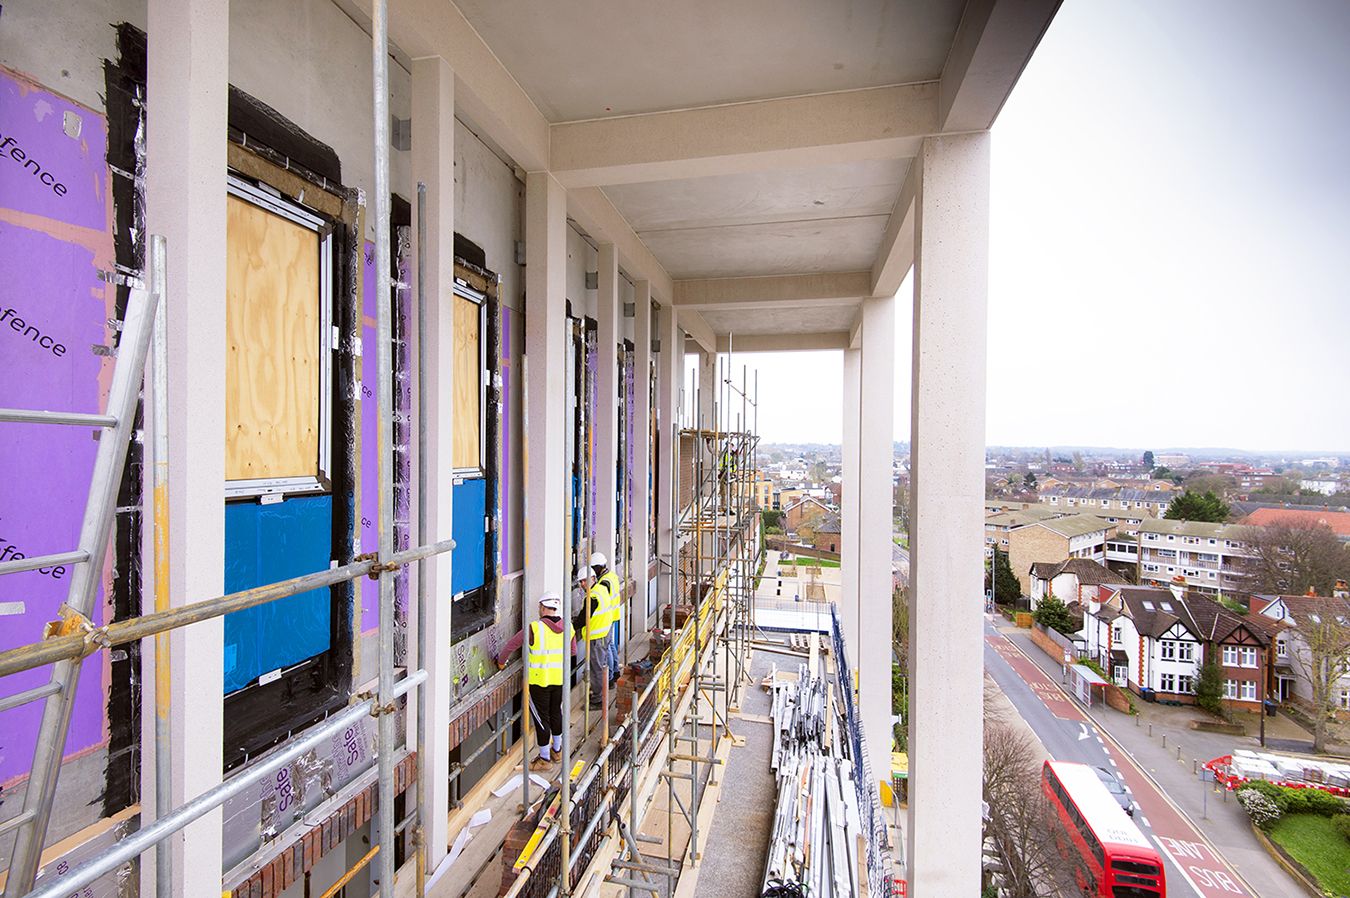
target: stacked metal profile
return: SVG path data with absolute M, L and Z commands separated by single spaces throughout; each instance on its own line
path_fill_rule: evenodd
M 763 895 L 859 895 L 861 888 L 856 861 L 861 830 L 846 719 L 824 674 L 810 672 L 805 664 L 799 666 L 797 680 L 774 679 L 773 700 L 774 741 L 771 758 L 777 777 L 777 801 L 763 884 Z

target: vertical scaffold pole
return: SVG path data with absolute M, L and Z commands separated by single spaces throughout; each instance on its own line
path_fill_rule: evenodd
M 374 228 L 377 320 L 378 474 L 379 481 L 378 550 L 381 565 L 393 552 L 393 506 L 392 411 L 393 407 L 390 234 L 390 202 L 388 83 L 388 0 L 375 0 L 372 34 L 374 147 Z M 378 575 L 379 619 L 378 780 L 379 791 L 378 822 L 379 840 L 378 875 L 381 895 L 390 898 L 395 894 L 394 743 L 394 637 L 395 633 L 394 578 L 383 571 Z
M 427 304 L 433 300 L 426 291 L 425 278 L 426 212 L 426 184 L 419 181 L 417 185 L 417 250 L 416 265 L 417 312 L 418 470 L 417 542 L 424 543 L 427 538 L 427 450 L 428 445 L 426 364 Z M 417 742 L 418 826 L 416 833 L 416 895 L 420 898 L 425 894 L 426 864 L 426 845 L 420 817 L 431 805 L 432 791 L 425 775 L 426 721 L 426 689 L 417 698 L 416 738 Z M 416 668 L 426 669 L 426 562 L 420 559 L 417 569 L 416 621 L 417 635 Z
M 161 235 L 150 235 L 150 289 L 160 297 L 155 310 L 152 340 L 153 520 L 154 607 L 157 612 L 169 610 L 169 537 L 167 367 L 166 254 L 165 238 Z M 154 637 L 155 696 L 155 819 L 168 816 L 172 809 L 172 766 L 170 717 L 171 695 L 171 670 L 170 635 L 165 631 Z M 156 845 L 156 895 L 160 898 L 170 898 L 172 891 L 172 844 L 166 840 Z

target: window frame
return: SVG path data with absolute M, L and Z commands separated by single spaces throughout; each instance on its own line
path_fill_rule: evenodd
M 487 295 L 474 289 L 456 277 L 452 283 L 452 299 L 462 298 L 474 303 L 478 308 L 479 323 L 478 338 L 478 440 L 478 464 L 474 466 L 452 466 L 452 473 L 457 478 L 486 477 L 486 466 L 484 462 L 487 450 L 487 400 L 488 378 L 484 376 L 489 368 L 486 343 L 487 315 L 488 306 Z
M 333 360 L 332 333 L 334 230 L 326 221 L 302 207 L 240 177 L 232 172 L 227 172 L 226 193 L 315 232 L 318 239 L 319 261 L 319 362 L 318 402 L 319 410 L 317 475 L 236 480 L 224 480 L 224 497 L 228 499 L 281 495 L 324 493 L 330 491 L 332 474 L 332 406 Z

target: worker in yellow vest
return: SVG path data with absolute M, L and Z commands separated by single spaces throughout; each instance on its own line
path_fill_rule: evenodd
M 609 568 L 606 557 L 603 553 L 597 552 L 592 554 L 589 562 L 598 584 L 605 588 L 611 622 L 611 634 L 609 642 L 609 685 L 613 686 L 620 672 L 619 649 L 622 638 L 622 621 L 624 609 L 620 581 L 616 574 Z
M 589 573 L 581 575 L 581 585 L 585 590 L 585 598 L 576 612 L 573 623 L 585 636 L 588 657 L 587 662 L 590 687 L 590 710 L 600 710 L 603 706 L 603 688 L 610 680 L 610 672 L 612 633 L 615 616 L 613 595 L 616 591 L 617 582 L 611 574 L 609 581 L 603 578 L 602 571 L 607 570 L 603 554 L 597 552 L 590 557 Z M 600 563 L 600 570 L 595 566 L 598 559 Z
M 545 592 L 539 602 L 539 617 L 509 639 L 496 659 L 499 668 L 504 667 L 508 658 L 523 645 L 528 629 L 529 649 L 526 675 L 529 686 L 529 706 L 538 745 L 538 757 L 531 762 L 530 769 L 536 771 L 549 771 L 562 747 L 563 720 L 562 703 L 564 685 L 564 651 L 576 654 L 575 631 L 562 620 L 560 599 L 556 593 Z

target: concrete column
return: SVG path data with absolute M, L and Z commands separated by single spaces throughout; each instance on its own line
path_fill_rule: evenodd
M 912 641 L 910 656 L 912 739 L 910 744 L 911 784 L 908 833 L 911 890 L 919 896 L 975 894 L 980 883 L 981 793 L 982 737 L 982 665 L 961 661 L 981 658 L 984 464 L 990 135 L 984 132 L 925 140 L 916 165 L 921 165 L 916 213 L 912 404 L 911 618 Z
M 861 368 L 861 349 L 843 350 L 842 453 L 841 535 L 841 573 L 842 585 L 840 613 L 846 644 L 852 656 L 856 658 L 861 638 L 860 625 L 859 582 L 861 560 L 858 525 L 860 512 L 859 461 Z
M 684 338 L 671 303 L 667 302 L 659 311 L 657 318 L 657 332 L 660 343 L 660 354 L 658 362 L 658 442 L 659 468 L 657 474 L 657 504 L 660 510 L 657 525 L 658 553 L 663 562 L 677 563 L 676 552 L 678 544 L 676 509 L 672 508 L 672 485 L 677 484 L 679 475 L 674 456 L 677 444 L 672 428 L 677 425 L 684 364 Z M 663 563 L 658 574 L 658 596 L 662 603 L 670 601 L 670 571 Z
M 226 143 L 229 17 L 227 0 L 149 0 L 147 8 L 148 42 L 147 99 L 156 109 L 147 122 L 147 230 L 165 235 L 167 246 L 167 301 L 170 552 L 170 602 L 175 606 L 212 598 L 223 593 L 226 273 Z M 223 624 L 220 618 L 174 631 L 171 640 L 172 805 L 177 806 L 219 784 L 222 778 Z M 222 868 L 222 814 L 218 808 L 191 825 L 173 842 L 173 894 L 204 895 L 219 893 Z
M 630 603 L 630 634 L 649 627 L 647 610 L 648 576 L 651 556 L 648 536 L 651 509 L 650 466 L 651 433 L 649 424 L 652 398 L 649 377 L 652 358 L 651 346 L 653 335 L 650 281 L 640 280 L 634 284 L 635 318 L 634 323 L 635 365 L 634 389 L 633 466 L 630 474 L 633 484 L 632 531 L 631 535 L 632 557 L 630 576 L 636 584 L 636 593 Z
M 596 536 L 593 548 L 605 554 L 612 567 L 617 569 L 616 548 L 616 500 L 620 483 L 617 472 L 618 432 L 618 351 L 622 322 L 619 294 L 618 258 L 615 245 L 605 243 L 598 246 L 597 333 L 598 356 L 597 371 L 598 392 L 595 427 L 595 454 L 597 497 Z
M 415 462 L 426 465 L 426 532 L 417 534 L 415 545 L 452 538 L 454 323 L 454 72 L 442 57 L 425 57 L 412 60 L 412 166 L 414 180 L 425 184 L 426 243 L 424 253 L 425 296 L 414 296 L 414 302 L 426 301 L 427 408 L 415 411 L 419 419 L 427 421 L 427 458 Z M 426 743 L 423 747 L 424 775 L 418 785 L 426 837 L 428 875 L 447 857 L 449 793 L 448 783 L 451 688 L 451 555 L 447 553 L 426 561 L 426 618 L 415 623 L 425 635 L 426 657 L 421 660 L 429 675 L 423 693 L 426 703 Z M 415 731 L 415 714 L 410 710 L 408 718 Z M 414 327 L 414 353 L 418 335 Z
M 526 437 L 525 550 L 525 592 L 522 615 L 527 622 L 537 607 L 536 598 L 545 591 L 563 592 L 566 587 L 566 537 L 564 531 L 566 480 L 565 408 L 566 402 L 566 192 L 549 172 L 529 172 L 526 177 L 525 431 Z
M 862 307 L 858 442 L 858 479 L 860 484 L 857 522 L 859 619 L 867 622 L 866 626 L 857 623 L 859 634 L 851 653 L 860 672 L 859 705 L 868 744 L 874 781 L 889 777 L 891 738 L 891 662 L 893 489 L 892 485 L 894 424 L 894 297 L 877 297 L 864 300 Z
M 705 350 L 699 350 L 699 391 L 697 414 L 697 426 L 705 430 L 718 430 L 719 423 L 716 418 L 717 401 L 720 397 L 717 375 L 718 354 Z M 705 458 L 705 465 L 709 462 L 710 458 Z

